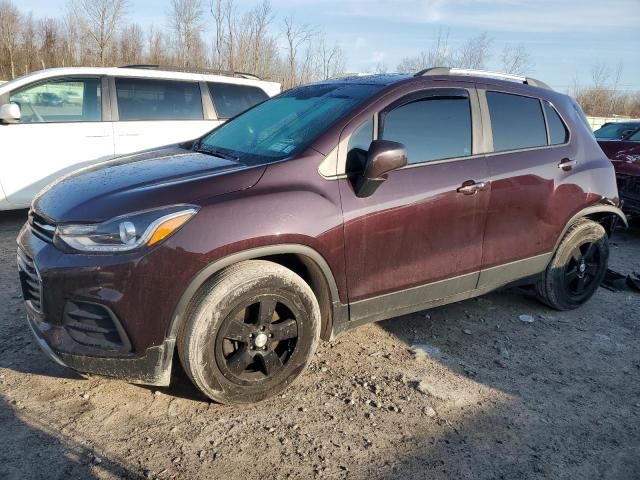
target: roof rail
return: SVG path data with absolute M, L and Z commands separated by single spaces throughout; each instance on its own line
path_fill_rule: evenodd
M 208 69 L 183 67 L 166 65 L 152 64 L 134 64 L 130 65 L 124 65 L 117 67 L 120 68 L 145 69 L 152 70 L 161 70 L 175 72 L 202 74 L 211 74 L 258 80 L 262 80 L 259 76 L 249 73 L 233 71 L 227 71 Z
M 552 88 L 545 83 L 530 77 L 500 72 L 450 67 L 432 67 L 420 71 L 415 74 L 416 77 L 424 76 L 447 75 L 478 76 L 510 81 L 526 84 L 541 88 L 550 89 Z

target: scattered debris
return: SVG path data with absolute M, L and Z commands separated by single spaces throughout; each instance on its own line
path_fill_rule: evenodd
M 608 269 L 601 284 L 602 287 L 613 292 L 624 291 L 640 292 L 640 275 L 638 272 L 634 272 L 626 276 L 610 269 Z
M 526 314 L 522 314 L 518 317 L 520 321 L 527 323 L 532 323 L 534 322 L 534 318 L 532 315 Z
M 417 357 L 424 357 L 441 358 L 442 354 L 439 348 L 431 345 L 425 344 L 417 344 L 411 346 L 411 352 Z
M 99 465 L 102 463 L 102 459 L 101 458 L 97 456 L 93 456 L 91 460 L 91 464 L 95 465 Z
M 464 329 L 462 330 L 464 334 L 468 335 L 472 335 L 472 334 L 471 330 L 467 329 Z

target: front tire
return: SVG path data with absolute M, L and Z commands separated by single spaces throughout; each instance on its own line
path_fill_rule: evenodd
M 196 386 L 208 397 L 220 403 L 241 404 L 257 402 L 280 393 L 296 379 L 309 363 L 319 342 L 321 321 L 319 305 L 313 292 L 303 279 L 291 270 L 272 262 L 256 260 L 243 262 L 223 270 L 193 299 L 177 339 L 179 357 L 186 372 Z
M 540 300 L 551 307 L 561 311 L 575 309 L 589 300 L 600 285 L 606 273 L 609 255 L 608 237 L 602 225 L 587 219 L 580 219 L 570 227 L 557 249 L 542 278 L 536 286 Z

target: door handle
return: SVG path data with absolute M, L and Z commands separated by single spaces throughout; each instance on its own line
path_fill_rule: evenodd
M 557 165 L 558 168 L 564 171 L 570 171 L 574 167 L 577 165 L 577 161 L 575 159 L 563 158 Z
M 487 185 L 487 182 L 479 181 L 481 182 L 476 182 L 472 180 L 464 182 L 456 191 L 465 195 L 472 195 L 480 191 L 485 189 Z

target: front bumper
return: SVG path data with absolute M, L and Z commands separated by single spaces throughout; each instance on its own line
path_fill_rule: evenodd
M 96 357 L 53 350 L 52 344 L 56 343 L 54 339 L 59 333 L 54 326 L 38 320 L 27 305 L 27 322 L 41 350 L 52 360 L 60 365 L 67 367 L 79 372 L 120 378 L 133 383 L 161 386 L 168 386 L 170 382 L 172 358 L 176 339 L 165 339 L 162 345 L 148 348 L 144 355 L 133 357 Z
M 54 361 L 79 372 L 116 377 L 135 383 L 165 386 L 169 384 L 175 341 L 169 334 L 169 327 L 184 288 L 168 258 L 176 256 L 160 249 L 136 255 L 97 256 L 63 253 L 51 243 L 34 234 L 27 224 L 18 237 L 18 260 L 29 327 L 41 349 Z M 103 324 L 92 322 L 96 311 L 79 311 L 77 305 L 92 306 L 110 314 L 110 329 Z M 105 341 L 96 341 L 96 332 L 104 332 Z M 25 273 L 25 261 L 32 270 Z M 191 275 L 190 270 L 185 268 L 184 275 Z M 122 342 L 114 344 L 114 338 Z

